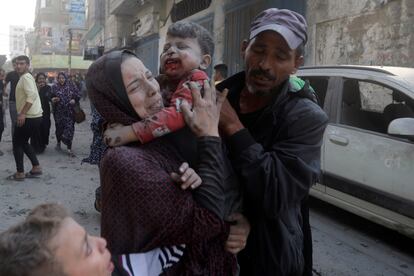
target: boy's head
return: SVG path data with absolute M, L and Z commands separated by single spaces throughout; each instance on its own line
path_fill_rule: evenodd
M 180 79 L 187 75 L 191 70 L 196 69 L 206 70 L 210 64 L 214 50 L 214 43 L 211 34 L 203 27 L 195 23 L 183 21 L 179 21 L 169 26 L 165 43 L 160 59 L 161 73 L 165 74 L 172 79 Z
M 85 275 L 110 276 L 114 266 L 110 260 L 110 254 L 106 247 L 106 243 L 104 239 L 87 235 L 84 229 L 71 218 L 63 207 L 57 204 L 43 204 L 33 209 L 29 215 L 24 221 L 0 234 L 0 275 L 17 276 L 39 276 L 43 275 L 56 276 L 70 276 Z

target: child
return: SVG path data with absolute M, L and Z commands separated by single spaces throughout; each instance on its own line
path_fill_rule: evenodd
M 213 40 L 209 32 L 204 28 L 196 23 L 179 21 L 173 24 L 168 28 L 167 35 L 163 51 L 160 57 L 160 71 L 167 77 L 167 91 L 174 91 L 168 101 L 169 106 L 162 109 L 158 112 L 146 118 L 129 126 L 110 128 L 105 132 L 105 141 L 108 146 L 120 146 L 131 142 L 138 141 L 143 144 L 151 141 L 156 138 L 178 130 L 185 126 L 184 118 L 180 110 L 180 105 L 183 100 L 187 101 L 191 106 L 192 102 L 191 92 L 186 83 L 192 81 L 197 83 L 202 86 L 208 78 L 207 74 L 201 70 L 206 70 L 211 62 L 211 57 L 214 50 L 214 45 Z

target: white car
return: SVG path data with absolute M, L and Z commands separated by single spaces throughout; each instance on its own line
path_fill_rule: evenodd
M 330 121 L 325 132 L 321 158 L 322 180 L 311 189 L 311 195 L 375 222 L 395 230 L 414 239 L 414 68 L 359 66 L 320 66 L 316 67 L 301 67 L 296 76 L 308 81 L 317 93 L 321 105 L 329 117 Z

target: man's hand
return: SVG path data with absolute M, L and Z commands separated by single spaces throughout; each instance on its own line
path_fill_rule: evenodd
M 220 115 L 219 128 L 221 133 L 226 136 L 230 136 L 242 129 L 244 128 L 244 127 L 240 121 L 236 112 L 227 99 L 225 99 L 222 106 Z
M 110 147 L 115 147 L 124 145 L 134 141 L 137 141 L 138 139 L 135 134 L 133 130 L 131 125 L 127 126 L 125 126 L 121 124 L 114 123 L 107 126 L 109 127 L 104 131 L 104 136 L 103 134 L 105 144 Z
M 190 189 L 194 189 L 196 188 L 202 184 L 202 181 L 200 177 L 194 170 L 194 169 L 190 168 L 188 163 L 184 162 L 180 167 L 178 173 L 173 172 L 172 174 L 171 172 L 171 177 L 176 183 L 180 184 L 181 189 L 185 190 L 186 189 L 190 187 L 192 188 Z
M 231 253 L 236 254 L 245 248 L 247 240 L 250 230 L 250 225 L 248 221 L 242 214 L 238 213 L 232 213 L 226 220 L 232 222 L 236 223 L 230 226 L 230 232 L 227 240 L 225 244 L 225 249 Z
M 26 115 L 24 114 L 18 114 L 17 121 L 17 125 L 18 127 L 22 127 L 25 123 Z
M 72 105 L 76 105 L 74 104 L 76 103 L 74 99 L 73 99 L 68 102 Z
M 184 101 L 181 105 L 182 112 L 187 125 L 197 137 L 206 136 L 219 136 L 218 131 L 218 123 L 220 115 L 220 111 L 222 104 L 226 97 L 227 93 L 226 89 L 221 93 L 216 91 L 214 85 L 210 86 L 206 79 L 203 86 L 204 88 L 204 95 L 202 98 L 200 91 L 201 88 L 193 82 L 189 83 L 193 99 L 193 108 L 191 111 L 189 104 Z
M 60 101 L 60 98 L 58 97 L 54 97 L 50 100 L 54 103 L 56 103 Z

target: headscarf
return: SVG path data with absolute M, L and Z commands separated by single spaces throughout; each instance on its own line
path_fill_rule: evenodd
M 131 104 L 124 86 L 122 77 L 122 73 L 120 69 L 124 54 L 135 56 L 135 54 L 127 50 L 122 51 L 114 51 L 97 59 L 89 68 L 86 78 L 86 84 L 91 101 L 103 118 L 109 123 L 120 123 L 126 125 L 130 124 L 141 119 L 136 113 Z

